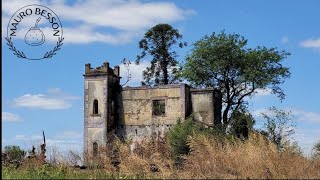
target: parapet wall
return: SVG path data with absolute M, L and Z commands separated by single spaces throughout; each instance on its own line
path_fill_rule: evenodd
M 84 76 L 89 75 L 95 75 L 104 74 L 120 76 L 120 69 L 118 65 L 114 66 L 114 69 L 113 69 L 109 67 L 109 63 L 108 62 L 104 62 L 103 65 L 95 68 L 91 68 L 91 64 L 90 63 L 86 64 L 85 65 L 85 72 Z

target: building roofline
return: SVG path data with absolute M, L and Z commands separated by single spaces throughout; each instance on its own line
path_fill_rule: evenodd
M 188 86 L 189 88 L 189 85 L 182 83 L 178 84 L 174 84 L 164 85 L 152 86 L 154 87 L 150 86 L 145 86 L 129 87 L 131 86 L 123 87 L 123 89 L 124 91 L 129 90 L 138 90 L 153 89 L 166 89 L 175 88 L 179 88 L 183 86 Z
M 193 88 L 189 90 L 191 91 L 189 92 L 194 93 L 200 93 L 215 92 L 221 92 L 219 90 L 214 88 L 210 88 L 198 89 Z

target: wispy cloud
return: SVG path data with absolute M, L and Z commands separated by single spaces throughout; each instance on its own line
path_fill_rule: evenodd
M 78 132 L 74 131 L 64 131 L 63 133 L 59 133 L 59 136 L 58 134 L 57 138 L 62 139 L 74 139 L 81 138 L 82 136 L 82 134 Z
M 291 108 L 287 107 L 289 108 L 284 108 L 282 109 L 288 112 L 291 112 L 291 116 L 292 114 L 294 119 L 296 121 L 302 122 L 315 123 L 320 123 L 320 113 L 316 112 L 312 112 L 303 110 L 298 108 Z M 260 117 L 262 116 L 261 113 L 267 113 L 265 114 L 272 113 L 267 109 L 265 109 L 261 108 L 263 109 L 258 109 L 254 110 L 252 114 L 256 117 Z
M 297 121 L 305 122 L 316 123 L 320 123 L 320 113 L 313 112 L 301 110 L 302 109 L 292 109 L 291 111 L 293 115 L 297 118 Z
M 68 109 L 72 107 L 71 100 L 80 99 L 80 97 L 67 95 L 60 90 L 62 89 L 57 88 L 55 89 L 50 89 L 48 90 L 48 94 L 44 95 L 45 94 L 26 94 L 17 98 L 16 97 L 13 101 L 13 105 L 16 107 L 33 108 L 40 109 L 53 110 L 64 109 Z
M 8 112 L 2 112 L 2 122 L 21 122 L 22 120 L 20 116 L 16 114 Z
M 272 94 L 272 89 L 267 88 L 265 89 L 258 89 L 254 92 L 256 93 L 255 96 L 256 97 L 268 96 Z
M 19 134 L 15 136 L 14 140 L 23 141 L 40 141 L 38 142 L 42 141 L 43 137 L 39 135 L 26 136 L 26 135 Z
M 83 145 L 82 138 L 82 134 L 78 132 L 74 131 L 63 131 L 65 132 L 60 132 L 59 135 L 53 136 L 54 137 L 46 136 L 46 141 L 47 147 L 53 147 L 59 152 L 69 152 L 70 150 L 75 151 L 82 151 Z M 39 135 L 31 135 L 17 134 L 12 138 L 8 140 L 9 141 L 4 144 L 12 143 L 16 143 L 20 144 L 23 142 L 27 147 L 25 148 L 29 148 L 33 145 L 37 148 L 39 148 L 39 144 L 43 143 L 43 137 Z
M 302 47 L 309 48 L 320 49 L 320 38 L 315 38 L 311 39 L 308 39 L 301 42 L 300 44 Z
M 57 1 L 44 1 L 36 0 L 22 1 L 12 0 L 3 2 L 4 9 L 2 9 L 3 15 L 2 20 L 7 19 L 18 9 L 29 4 L 41 4 L 48 7 L 58 14 L 63 24 L 64 30 L 64 35 L 66 38 L 66 43 L 89 43 L 98 42 L 114 44 L 121 44 L 129 42 L 144 30 L 151 27 L 156 24 L 161 23 L 172 23 L 186 19 L 187 16 L 195 14 L 194 10 L 178 8 L 173 2 L 145 2 L 138 0 L 123 0 L 117 1 L 113 0 L 103 1 L 96 1 L 88 0 L 76 1 L 73 3 L 67 3 L 63 0 Z M 6 28 L 6 24 L 2 25 Z

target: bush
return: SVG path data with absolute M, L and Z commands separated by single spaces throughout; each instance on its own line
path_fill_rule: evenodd
M 8 162 L 21 162 L 26 154 L 26 151 L 22 150 L 19 146 L 12 145 L 8 145 L 4 147 L 4 152 L 3 152 L 5 155 L 6 156 L 4 160 Z
M 193 115 L 190 115 L 185 121 L 181 122 L 181 118 L 177 120 L 177 124 L 168 132 L 168 139 L 171 150 L 176 159 L 174 160 L 179 160 L 182 154 L 183 155 L 187 155 L 190 151 L 190 147 L 188 143 L 188 138 L 198 134 L 203 135 L 207 137 L 213 138 L 221 140 L 227 137 L 228 138 L 222 127 L 217 125 L 218 126 L 212 127 L 206 127 L 201 123 L 194 120 Z
M 184 122 L 181 122 L 181 118 L 177 120 L 177 124 L 171 129 L 170 130 L 168 134 L 169 145 L 170 145 L 172 152 L 176 157 L 181 155 L 185 155 L 189 153 L 190 149 L 187 143 L 188 136 L 191 136 L 193 131 L 195 130 L 193 119 L 190 117 L 191 118 L 187 118 Z
M 250 113 L 245 110 L 236 110 L 231 114 L 230 123 L 230 134 L 236 136 L 237 138 L 241 138 L 248 139 L 249 133 L 249 132 L 253 130 L 253 126 L 255 122 L 254 118 L 253 117 Z

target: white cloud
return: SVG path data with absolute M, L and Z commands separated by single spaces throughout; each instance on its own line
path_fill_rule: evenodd
M 14 139 L 14 140 L 21 141 L 33 141 L 31 142 L 35 141 L 39 141 L 39 142 L 43 140 L 43 137 L 38 135 L 27 136 L 19 134 L 20 135 L 16 135 Z
M 82 135 L 83 134 L 73 131 L 64 131 L 59 135 L 54 137 L 46 136 L 46 141 L 47 149 L 53 148 L 59 152 L 69 152 L 70 150 L 75 151 L 82 151 L 83 146 Z M 25 147 L 30 149 L 33 144 L 37 150 L 41 147 L 39 147 L 43 142 L 43 137 L 39 135 L 30 135 L 18 134 L 13 137 L 13 138 L 9 139 L 6 143 L 11 142 L 9 143 L 24 145 Z
M 267 88 L 265 89 L 258 89 L 254 92 L 256 93 L 255 96 L 256 97 L 268 96 L 271 95 L 272 91 L 272 89 Z
M 20 122 L 22 121 L 19 115 L 13 113 L 7 112 L 2 112 L 2 122 Z
M 121 44 L 129 42 L 146 29 L 151 27 L 156 24 L 161 23 L 171 23 L 183 20 L 188 16 L 195 14 L 195 11 L 188 9 L 184 9 L 177 7 L 173 2 L 141 2 L 138 0 L 121 0 L 117 1 L 113 0 L 103 1 L 85 0 L 77 1 L 71 4 L 67 4 L 65 0 L 44 2 L 39 0 L 27 1 L 21 1 L 13 0 L 4 2 L 3 15 L 2 20 L 7 20 L 18 9 L 29 4 L 41 4 L 46 6 L 53 10 L 59 17 L 63 25 L 65 41 L 67 43 L 89 43 L 98 42 L 116 44 Z M 6 28 L 6 24 L 2 25 Z M 8 23 L 8 21 L 5 21 L 4 23 Z
M 68 102 L 62 99 L 60 99 L 50 98 L 44 95 L 40 94 L 33 95 L 31 94 L 27 94 L 25 95 L 24 95 L 15 99 L 14 100 L 14 105 L 20 107 L 22 107 L 35 108 L 52 110 L 57 109 L 67 109 L 72 107 L 72 105 Z
M 82 152 L 83 146 L 83 145 L 82 141 L 78 140 L 66 140 L 52 139 L 48 139 L 46 142 L 48 147 L 54 147 L 54 149 L 58 152 L 63 153 L 61 154 L 66 154 L 70 152 L 71 151 L 77 152 Z M 80 154 L 82 153 L 78 153 Z
M 13 101 L 13 105 L 17 107 L 35 108 L 40 109 L 52 110 L 63 109 L 68 109 L 72 107 L 71 100 L 80 99 L 80 98 L 76 96 L 72 96 L 66 95 L 59 89 L 57 88 L 55 89 L 49 89 L 48 91 L 48 95 L 38 94 L 33 94 L 35 95 L 30 94 L 26 94 L 17 98 L 16 97 Z
M 316 39 L 315 37 L 314 39 L 310 39 L 302 41 L 300 44 L 301 46 L 307 48 L 311 48 L 320 49 L 320 38 Z
M 64 132 L 58 135 L 57 138 L 62 139 L 74 139 L 81 138 L 82 136 L 82 134 L 78 132 L 72 131 L 64 131 Z
M 150 67 L 150 62 L 146 61 L 141 61 L 139 65 L 136 65 L 133 61 L 132 64 L 131 63 L 129 71 L 130 73 L 132 78 L 131 79 L 125 86 L 138 86 L 140 85 L 142 80 L 143 80 L 142 73 L 149 65 Z M 126 67 L 122 64 L 119 65 L 120 69 L 120 76 L 122 77 L 121 81 L 122 85 L 127 79 L 127 71 Z
M 252 100 L 254 101 L 258 101 L 262 98 L 267 97 L 271 95 L 272 95 L 272 89 L 268 88 L 264 88 L 266 89 L 256 89 L 254 93 L 254 96 L 247 96 L 243 99 L 246 101 L 250 101 Z
M 303 122 L 316 123 L 320 123 L 320 113 L 307 111 L 296 108 L 284 108 L 282 109 L 288 112 L 291 112 L 292 116 L 293 114 L 293 119 L 297 121 Z M 256 117 L 261 117 L 261 113 L 263 112 L 267 114 L 270 113 L 272 113 L 267 109 L 255 109 L 257 110 L 253 110 L 252 114 Z
M 296 117 L 297 121 L 305 122 L 316 123 L 320 123 L 320 113 L 312 112 L 305 111 L 300 109 L 292 109 L 291 111 L 294 116 Z
M 59 88 L 49 88 L 47 92 L 53 94 L 58 94 L 62 93 L 62 90 Z

